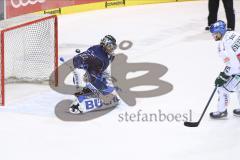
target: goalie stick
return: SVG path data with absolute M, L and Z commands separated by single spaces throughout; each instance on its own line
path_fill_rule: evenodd
M 184 122 L 184 125 L 188 127 L 198 127 L 207 109 L 216 91 L 218 86 L 216 86 L 213 91 L 210 97 L 204 110 L 203 111 L 203 112 L 200 118 L 197 122 Z

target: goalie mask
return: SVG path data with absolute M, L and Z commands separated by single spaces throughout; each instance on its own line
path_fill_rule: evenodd
M 111 54 L 109 55 L 113 54 L 114 50 L 116 50 L 117 47 L 116 40 L 113 36 L 109 35 L 107 35 L 101 40 L 100 44 L 108 54 Z

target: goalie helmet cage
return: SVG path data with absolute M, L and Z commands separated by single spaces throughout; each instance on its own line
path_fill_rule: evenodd
M 8 83 L 10 80 L 14 82 L 40 82 L 49 81 L 57 86 L 58 80 L 58 69 L 57 71 L 58 63 L 58 29 L 57 16 L 53 15 L 33 14 L 24 15 L 5 20 L 0 22 L 0 77 L 1 78 L 0 83 L 1 90 L 0 95 L 0 105 L 5 106 L 5 83 Z M 52 73 L 54 73 L 54 78 L 50 80 L 49 78 Z

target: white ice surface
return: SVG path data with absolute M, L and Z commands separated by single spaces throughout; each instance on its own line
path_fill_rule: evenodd
M 216 160 L 237 160 L 240 147 L 240 119 L 232 116 L 231 110 L 239 104 L 234 94 L 230 103 L 228 120 L 218 121 L 210 120 L 207 114 L 211 111 L 216 109 L 216 95 L 212 101 L 206 115 L 198 128 L 185 128 L 182 122 L 119 122 L 119 113 L 135 113 L 140 109 L 144 112 L 155 113 L 159 109 L 166 113 L 185 113 L 192 109 L 194 121 L 198 119 L 214 87 L 213 83 L 216 76 L 223 68 L 223 64 L 217 54 L 216 44 L 208 32 L 204 31 L 207 21 L 207 1 L 171 3 L 102 10 L 62 16 L 59 17 L 59 31 L 60 55 L 67 59 L 73 57 L 75 48 L 85 49 L 91 45 L 97 43 L 106 34 L 113 34 L 119 42 L 123 40 L 131 40 L 134 44 L 130 50 L 124 51 L 118 50 L 117 53 L 124 53 L 129 57 L 128 62 L 150 62 L 163 64 L 170 70 L 161 78 L 173 84 L 174 88 L 172 92 L 163 96 L 137 100 L 137 106 L 129 107 L 123 104 L 113 111 L 102 117 L 88 122 L 64 122 L 56 118 L 54 114 L 54 108 L 57 103 L 70 96 L 58 94 L 45 85 L 22 84 L 6 85 L 6 106 L 0 109 L 0 160 L 16 160 L 20 159 L 29 160 L 41 160 L 45 159 L 68 160 L 78 159 L 89 160 L 95 160 L 99 159 L 110 160 L 136 159 L 141 160 L 162 160 L 203 160 L 207 159 Z M 236 18 L 236 31 L 240 31 L 240 0 L 235 0 Z M 219 17 L 225 20 L 224 8 L 221 4 Z

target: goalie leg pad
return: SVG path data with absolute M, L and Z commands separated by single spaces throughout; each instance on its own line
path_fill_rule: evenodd
M 76 87 L 81 87 L 85 86 L 85 82 L 84 79 L 85 81 L 84 76 L 84 72 L 83 74 L 84 71 L 80 69 L 76 69 L 78 68 L 74 69 L 73 74 L 73 81 L 74 85 L 78 86 Z
M 102 110 L 114 107 L 118 105 L 119 103 L 119 99 L 114 95 L 112 99 L 111 103 L 105 104 L 103 102 L 100 98 L 96 97 L 84 97 L 84 100 L 82 96 L 77 97 L 79 98 L 79 111 L 80 109 L 82 113 L 86 113 L 91 111 Z

